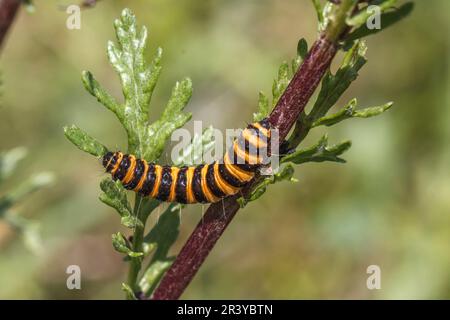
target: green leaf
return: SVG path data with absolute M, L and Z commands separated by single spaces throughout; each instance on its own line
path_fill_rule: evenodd
M 16 204 L 26 198 L 32 193 L 53 183 L 55 179 L 54 174 L 50 172 L 42 172 L 32 176 L 18 186 L 13 188 L 0 197 L 0 218 L 5 222 L 16 230 L 22 236 L 25 246 L 32 252 L 37 255 L 41 254 L 43 250 L 42 240 L 39 233 L 39 224 L 18 215 L 12 208 Z M 13 174 L 18 164 L 27 154 L 27 150 L 21 146 L 8 151 L 0 153 L 0 182 L 9 177 Z
M 111 63 L 119 75 L 121 80 L 126 104 L 129 104 L 135 109 L 127 111 L 125 107 L 125 113 L 136 122 L 144 122 L 148 120 L 148 110 L 151 96 L 160 72 L 161 68 L 159 64 L 163 50 L 158 49 L 154 62 L 150 68 L 146 64 L 144 56 L 144 51 L 146 46 L 147 34 L 146 26 L 137 31 L 136 18 L 130 9 L 124 9 L 120 18 L 115 20 L 114 24 L 118 45 L 116 46 L 111 40 L 108 44 L 108 55 Z
M 128 245 L 127 241 L 123 235 L 119 232 L 115 234 L 112 234 L 112 243 L 115 250 L 121 253 L 127 253 L 131 251 L 131 250 Z
M 4 195 L 0 197 L 0 217 L 18 232 L 22 235 L 25 246 L 31 251 L 39 256 L 43 251 L 43 247 L 41 238 L 39 232 L 39 227 L 38 223 L 29 220 L 18 215 L 12 208 L 16 204 L 22 200 L 27 198 L 30 194 L 53 183 L 55 178 L 52 172 L 42 172 L 34 175 L 18 186 L 14 188 Z M 21 148 L 16 148 L 4 153 L 0 157 L 0 171 L 3 177 L 9 176 L 13 171 L 17 163 L 25 154 L 25 149 Z
M 331 126 L 342 121 L 346 119 L 353 118 L 367 118 L 371 117 L 376 116 L 391 108 L 394 102 L 389 102 L 383 105 L 379 106 L 371 107 L 358 110 L 355 110 L 357 103 L 357 99 L 352 99 L 345 107 L 338 112 L 329 116 L 325 116 L 315 121 L 312 125 L 312 127 L 316 127 L 322 125 Z
M 125 190 L 121 184 L 120 181 L 113 181 L 110 177 L 103 179 L 100 184 L 101 189 L 107 197 L 112 198 L 118 201 L 121 207 L 128 211 L 129 212 L 131 212 L 131 207 L 128 201 L 127 196 Z
M 137 216 L 133 215 L 130 215 L 126 216 L 122 216 L 121 219 L 121 224 L 128 228 L 133 229 L 135 229 L 137 225 L 138 226 L 143 227 L 144 225 L 143 223 Z
M 31 251 L 34 255 L 40 255 L 44 252 L 44 248 L 41 236 L 39 231 L 40 227 L 39 223 L 35 221 L 25 218 L 16 214 L 15 212 L 8 211 L 3 214 L 0 212 L 0 216 L 3 216 L 4 221 L 8 223 L 12 227 L 19 233 L 21 234 L 24 243 L 27 249 Z
M 340 67 L 334 76 L 329 70 L 322 80 L 322 85 L 317 99 L 308 117 L 308 118 L 311 123 L 325 115 L 328 111 L 337 101 L 350 85 L 358 76 L 358 72 L 366 62 L 365 56 L 366 48 L 364 42 L 358 41 L 346 54 Z
M 345 160 L 339 157 L 342 154 L 346 151 L 351 147 L 351 141 L 346 141 L 332 146 L 328 146 L 328 139 L 327 135 L 324 135 L 317 144 L 307 149 L 298 150 L 282 158 L 280 162 L 285 163 L 291 162 L 295 164 L 299 164 L 309 162 L 318 162 L 329 161 L 341 163 L 345 163 Z
M 379 32 L 398 22 L 408 16 L 412 11 L 414 7 L 414 2 L 408 2 L 397 8 L 391 8 L 394 10 L 384 13 L 380 16 L 382 27 L 381 29 L 368 29 L 366 23 L 364 23 L 355 30 L 350 33 L 346 38 L 346 48 L 354 41 L 362 38 Z M 364 20 L 364 13 L 361 13 L 361 16 L 353 18 L 354 21 L 350 20 L 350 24 L 351 23 L 359 24 L 362 20 L 367 21 L 367 18 Z
M 123 108 L 120 104 L 116 102 L 114 98 L 105 91 L 94 77 L 89 71 L 82 71 L 82 81 L 84 86 L 88 92 L 92 95 L 97 98 L 97 100 L 114 113 L 115 113 L 119 120 L 124 121 L 124 112 Z
M 260 91 L 259 93 L 258 104 L 258 110 L 257 112 L 253 114 L 253 119 L 255 122 L 261 120 L 265 118 L 269 115 L 270 111 L 270 107 L 268 98 L 267 97 L 264 93 Z
M 302 60 L 304 60 L 308 52 L 308 46 L 307 41 L 303 38 L 301 38 L 298 43 L 297 46 L 297 55 L 300 56 Z
M 22 4 L 25 8 L 25 9 L 29 14 L 30 12 L 30 14 L 35 12 L 35 6 L 32 0 L 22 0 Z
M 368 9 L 367 5 L 366 7 L 362 8 L 358 13 L 350 17 L 347 17 L 346 22 L 347 25 L 353 27 L 359 27 L 367 22 L 368 18 L 374 14 L 371 10 L 366 10 Z M 397 0 L 383 0 L 378 2 L 376 5 L 380 12 L 381 13 L 393 7 L 397 2 Z
M 133 154 L 150 162 L 155 162 L 160 157 L 167 142 L 173 132 L 184 125 L 192 117 L 184 109 L 192 94 L 192 83 L 190 79 L 185 79 L 175 85 L 166 107 L 163 111 L 161 118 L 149 124 L 149 111 L 151 98 L 161 71 L 162 49 L 158 49 L 151 63 L 147 64 L 144 53 L 147 37 L 147 31 L 146 27 L 138 28 L 134 14 L 128 9 L 124 9 L 119 19 L 115 20 L 114 25 L 116 33 L 117 43 L 109 41 L 107 47 L 108 59 L 119 76 L 122 85 L 123 101 L 118 102 L 100 86 L 98 82 L 90 72 L 86 71 L 82 73 L 82 81 L 88 92 L 95 97 L 98 101 L 115 114 L 125 130 L 128 138 L 128 153 Z M 169 240 L 159 240 L 154 243 L 142 243 L 143 234 L 148 216 L 161 202 L 136 195 L 133 211 L 128 201 L 125 190 L 119 182 L 114 182 L 109 178 L 102 181 L 101 186 L 103 192 L 99 197 L 102 202 L 116 209 L 120 215 L 122 224 L 134 230 L 133 250 L 140 253 L 128 253 L 128 260 L 130 261 L 129 288 L 136 288 L 136 278 L 139 273 L 142 262 L 140 258 L 142 254 L 147 254 L 155 248 L 155 258 L 160 254 L 165 255 L 165 249 L 173 240 L 169 234 Z M 94 155 L 101 156 L 106 152 L 106 148 L 78 128 L 72 127 L 65 129 L 67 137 L 79 148 Z M 121 250 L 126 250 L 121 239 L 116 237 L 115 246 Z M 175 227 L 175 240 L 178 233 L 178 227 Z M 131 259 L 137 255 L 139 259 Z
M 134 14 L 128 9 L 124 9 L 120 18 L 115 20 L 114 25 L 116 33 L 117 44 L 108 41 L 108 59 L 120 77 L 124 99 L 124 103 L 119 103 L 103 89 L 91 73 L 87 71 L 82 72 L 82 80 L 85 87 L 97 100 L 110 110 L 114 112 L 126 131 L 128 138 L 128 152 L 132 153 L 149 161 L 156 161 L 161 154 L 167 141 L 174 130 L 182 126 L 191 118 L 191 114 L 182 112 L 192 94 L 192 84 L 190 79 L 186 79 L 175 85 L 170 99 L 161 119 L 150 125 L 149 120 L 149 106 L 152 95 L 161 71 L 162 48 L 158 49 L 151 63 L 146 63 L 144 53 L 147 37 L 147 30 L 144 26 L 138 30 Z
M 287 62 L 283 62 L 279 67 L 277 77 L 274 79 L 272 87 L 272 105 L 269 104 L 269 100 L 265 94 L 261 91 L 259 92 L 258 103 L 258 108 L 257 112 L 253 114 L 253 121 L 259 121 L 265 118 L 269 115 L 272 108 L 277 104 L 279 99 L 286 89 L 290 82 L 293 76 L 296 72 L 306 55 L 308 51 L 308 46 L 306 40 L 302 37 L 297 44 L 297 53 L 295 58 L 291 62 L 291 67 Z
M 140 286 L 143 292 L 148 296 L 150 295 L 162 275 L 167 269 L 173 259 L 167 256 L 170 249 L 178 237 L 179 233 L 180 219 L 179 212 L 174 210 L 175 204 L 171 204 L 159 218 L 156 224 L 144 238 L 144 243 L 152 246 L 156 246 L 156 251 L 155 251 L 143 277 L 140 282 Z
M 148 296 L 153 292 L 163 275 L 169 268 L 174 260 L 174 258 L 169 258 L 171 259 L 159 260 L 154 262 L 150 266 L 145 272 L 139 283 L 139 286 L 142 292 L 143 292 Z
M 335 13 L 334 15 L 333 12 L 335 9 L 335 5 L 330 1 L 327 1 L 320 12 L 317 11 L 318 9 L 319 11 L 321 7 L 318 5 L 320 0 L 313 0 L 316 10 L 318 16 L 318 29 L 319 33 L 323 32 L 328 26 L 332 20 L 330 17 L 335 17 Z
M 142 252 L 135 252 L 131 250 L 130 246 L 124 236 L 119 232 L 117 234 L 113 234 L 112 237 L 112 243 L 115 250 L 121 253 L 125 253 L 126 254 L 130 257 L 134 258 L 143 256 L 145 254 Z
M 154 243 L 143 243 L 143 249 L 144 257 L 146 257 L 156 249 L 156 244 Z
M 148 151 L 153 147 L 148 144 L 155 138 L 149 135 L 148 120 L 148 113 L 150 100 L 161 70 L 160 62 L 162 54 L 162 50 L 158 49 L 151 65 L 147 66 L 144 57 L 147 35 L 147 30 L 144 26 L 138 32 L 134 14 L 128 9 L 123 9 L 120 19 L 116 19 L 114 23 L 118 45 L 108 41 L 108 56 L 111 64 L 120 76 L 125 103 L 122 107 L 123 119 L 119 118 L 127 132 L 128 138 L 129 151 L 148 160 L 157 160 L 154 158 L 148 158 Z
M 119 180 L 115 182 L 110 178 L 106 178 L 101 181 L 100 186 L 103 192 L 99 197 L 100 201 L 114 208 L 118 212 L 121 217 L 121 223 L 128 228 L 134 229 L 137 226 L 143 226 L 142 222 L 134 215 L 133 216 L 131 206 L 128 201 L 126 192 Z
M 211 125 L 210 127 L 206 128 L 201 135 L 195 134 L 191 142 L 187 147 L 183 148 L 183 153 L 176 158 L 173 162 L 175 166 L 189 166 L 196 165 L 202 162 L 203 155 L 207 152 L 213 149 L 215 145 L 214 134 L 214 129 Z
M 122 283 L 121 287 L 122 291 L 124 291 L 128 300 L 138 300 L 134 293 L 132 289 L 128 284 Z
M 289 164 L 280 169 L 278 173 L 271 176 L 266 177 L 253 189 L 248 197 L 241 197 L 237 199 L 237 201 L 241 208 L 245 207 L 249 202 L 254 201 L 261 197 L 266 191 L 268 185 L 274 184 L 278 182 L 285 181 L 296 182 L 297 180 L 293 177 L 294 171 L 294 167 Z
M 69 127 L 64 127 L 64 133 L 67 138 L 76 146 L 81 150 L 97 157 L 101 157 L 108 151 L 106 147 L 82 130 L 76 126 L 73 125 Z
M 358 40 L 348 51 L 344 57 L 340 67 L 334 75 L 329 70 L 322 79 L 321 87 L 316 101 L 311 111 L 307 116 L 303 111 L 296 123 L 293 133 L 288 140 L 291 146 L 297 146 L 305 138 L 315 121 L 325 116 L 329 110 L 338 100 L 351 84 L 358 77 L 358 72 L 366 62 L 365 55 L 367 49 L 364 42 Z
M 54 174 L 50 172 L 42 172 L 32 176 L 32 177 L 28 179 L 17 187 L 7 193 L 7 194 L 0 197 L 0 216 L 7 210 L 20 201 L 28 197 L 32 193 L 42 188 L 50 185 L 54 182 L 55 178 Z
M 163 151 L 166 142 L 174 131 L 182 126 L 191 119 L 191 113 L 186 113 L 182 111 L 188 102 L 192 94 L 192 84 L 191 80 L 187 78 L 181 82 L 177 82 L 172 91 L 172 94 L 166 107 L 160 119 L 148 127 L 148 136 L 153 138 L 147 141 L 147 146 L 144 155 L 145 159 L 149 159 L 154 160 L 158 159 Z
M 18 164 L 27 154 L 27 149 L 23 147 L 17 147 L 10 150 L 0 153 L 0 182 L 12 175 Z
M 283 62 L 279 68 L 277 78 L 274 80 L 272 88 L 273 101 L 272 102 L 272 107 L 276 105 L 279 99 L 285 90 L 289 83 L 291 79 L 291 77 L 289 73 L 289 66 L 287 62 Z
M 320 0 L 311 0 L 313 5 L 316 12 L 317 17 L 319 25 L 322 24 L 323 24 L 324 17 L 323 16 L 323 10 L 322 6 L 320 2 Z
M 293 59 L 292 60 L 291 65 L 292 71 L 292 75 L 294 75 L 305 58 L 308 52 L 308 45 L 305 39 L 301 38 L 298 43 L 297 46 L 297 56 Z
M 146 221 L 146 220 L 153 210 L 157 208 L 161 203 L 159 200 L 148 197 L 139 196 L 140 199 L 138 204 L 135 203 L 135 209 L 139 209 L 140 215 L 142 221 Z M 134 195 L 137 196 L 137 195 L 138 194 Z
M 144 243 L 152 244 L 156 244 L 156 249 L 155 253 L 152 258 L 152 262 L 163 259 L 167 258 L 167 255 L 170 248 L 176 240 L 179 234 L 180 218 L 178 211 L 173 211 L 172 208 L 175 204 L 171 204 L 164 212 L 159 218 L 155 226 L 151 230 L 144 238 Z

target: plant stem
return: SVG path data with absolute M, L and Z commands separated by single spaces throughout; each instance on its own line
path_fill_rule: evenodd
M 6 35 L 15 18 L 21 3 L 21 0 L 0 0 L 0 49 L 2 45 Z
M 340 5 L 334 6 L 331 21 L 323 33 L 319 35 L 319 39 L 314 43 L 311 49 L 278 102 L 275 108 L 269 117 L 271 124 L 279 130 L 280 141 L 284 139 L 292 128 L 328 69 L 338 49 L 338 42 L 346 30 L 345 18 L 356 2 L 355 0 L 342 0 Z M 153 296 L 153 300 L 170 299 L 178 299 L 187 287 L 210 252 L 241 206 L 236 201 L 240 194 L 227 198 L 220 202 L 210 205 L 203 218 L 196 227 L 174 262 L 161 281 Z M 243 190 L 244 198 L 258 181 L 254 181 Z
M 132 250 L 135 252 L 143 252 L 143 242 L 145 225 L 146 219 L 145 214 L 146 214 L 143 203 L 144 200 L 142 196 L 136 193 L 133 213 L 136 218 L 142 223 L 142 225 L 138 224 L 136 226 L 133 233 L 132 244 Z M 142 262 L 142 257 L 130 257 L 130 263 L 127 281 L 128 285 L 132 288 L 133 292 L 137 293 L 139 290 L 137 282 L 138 275 L 140 271 Z

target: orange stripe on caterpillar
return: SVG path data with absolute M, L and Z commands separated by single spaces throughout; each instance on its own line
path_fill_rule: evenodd
M 150 163 L 133 155 L 128 155 L 121 152 L 107 152 L 103 157 L 103 165 L 114 180 L 120 180 L 125 188 L 162 201 L 186 203 L 200 203 L 216 202 L 228 196 L 235 194 L 252 180 L 259 169 L 262 165 L 261 148 L 267 148 L 268 144 L 265 138 L 271 137 L 271 129 L 269 123 L 266 119 L 249 125 L 233 143 L 232 148 L 224 154 L 223 163 L 215 163 L 181 168 L 165 166 Z M 235 157 L 245 160 L 244 164 L 234 163 Z M 251 144 L 253 148 L 251 153 L 247 144 Z

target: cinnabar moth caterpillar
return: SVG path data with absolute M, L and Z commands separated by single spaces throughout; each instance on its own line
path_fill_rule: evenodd
M 114 152 L 107 152 L 103 157 L 102 162 L 107 172 L 111 174 L 114 180 L 120 180 L 124 188 L 137 192 L 144 196 L 148 196 L 162 201 L 184 203 L 214 203 L 225 197 L 235 194 L 253 179 L 257 170 L 266 163 L 270 154 L 270 146 L 271 128 L 268 120 L 264 119 L 247 126 L 233 143 L 232 147 L 224 154 L 223 163 L 216 162 L 187 167 L 162 166 L 157 164 L 149 163 L 143 159 L 139 159 L 132 155 L 124 154 L 120 151 Z

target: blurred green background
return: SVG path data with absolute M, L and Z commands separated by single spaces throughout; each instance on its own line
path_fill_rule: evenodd
M 3 83 L 0 113 L 0 150 L 26 145 L 31 153 L 8 184 L 15 185 L 36 171 L 51 170 L 58 178 L 53 186 L 34 194 L 15 208 L 23 215 L 40 222 L 45 252 L 40 255 L 31 254 L 10 227 L 0 221 L 0 298 L 81 299 L 124 298 L 119 286 L 125 277 L 126 266 L 111 246 L 111 234 L 119 230 L 126 232 L 114 211 L 98 201 L 101 166 L 94 158 L 78 150 L 65 139 L 62 129 L 64 125 L 75 123 L 113 149 L 126 147 L 125 135 L 114 116 L 85 91 L 80 80 L 81 70 L 91 70 L 102 85 L 121 98 L 119 80 L 106 59 L 106 42 L 114 37 L 112 22 L 126 6 L 136 13 L 139 24 L 149 27 L 148 58 L 160 46 L 164 49 L 162 74 L 152 101 L 151 115 L 158 116 L 166 102 L 175 81 L 189 75 L 194 82 L 194 94 L 187 108 L 196 120 L 220 129 L 243 127 L 256 109 L 258 90 L 269 92 L 279 64 L 294 57 L 298 38 L 305 37 L 311 45 L 316 37 L 316 15 L 309 0 L 223 0 L 207 1 L 179 0 L 101 1 L 95 8 L 82 11 L 81 30 L 67 30 L 65 7 L 70 1 L 36 1 L 33 15 L 21 10 L 1 53 L 0 62 Z M 311 298 L 450 298 L 450 197 L 449 12 L 448 0 L 418 1 L 411 17 L 368 39 L 368 63 L 341 101 L 341 105 L 356 96 L 362 106 L 378 105 L 393 99 L 395 107 L 377 118 L 349 120 L 333 128 L 315 129 L 302 146 L 309 146 L 328 130 L 331 143 L 351 138 L 353 146 L 344 156 L 348 164 L 323 163 L 302 165 L 296 170 L 297 184 L 282 183 L 275 185 L 259 200 L 240 211 L 182 298 L 277 298 L 300 299 Z M 182 212 L 181 234 L 174 251 L 178 251 L 201 216 L 202 206 L 194 204 Z M 82 291 L 66 289 L 66 267 L 72 264 L 80 265 L 82 274 Z M 373 263 L 381 268 L 381 290 L 368 290 L 366 268 Z

